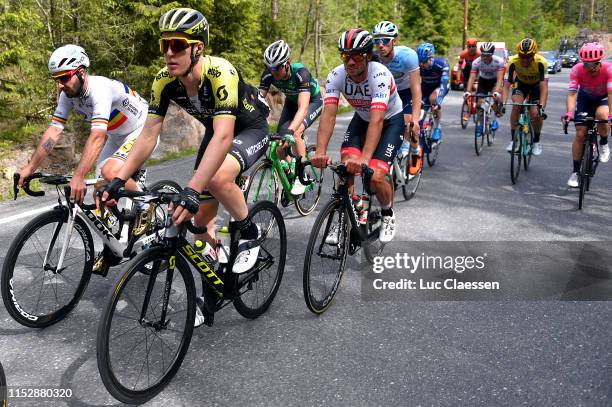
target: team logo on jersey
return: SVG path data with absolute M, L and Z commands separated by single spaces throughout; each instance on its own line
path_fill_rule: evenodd
M 221 76 L 221 72 L 217 69 L 213 67 L 210 67 L 208 70 L 207 74 L 216 78 L 220 77 Z

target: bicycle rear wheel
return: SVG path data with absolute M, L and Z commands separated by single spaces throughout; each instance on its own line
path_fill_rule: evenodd
M 10 316 L 24 326 L 35 328 L 44 328 L 62 320 L 77 304 L 86 288 L 90 278 L 94 259 L 94 243 L 91 233 L 83 220 L 78 216 L 74 223 L 61 269 L 57 267 L 65 237 L 68 219 L 68 209 L 64 207 L 57 207 L 34 218 L 20 231 L 11 244 L 5 258 L 0 281 L 3 301 Z
M 256 203 L 263 200 L 267 200 L 272 202 L 278 206 L 280 199 L 280 184 L 276 173 L 273 168 L 272 163 L 269 159 L 264 159 L 253 169 L 248 178 L 248 184 L 244 193 L 247 204 Z
M 179 369 L 190 344 L 195 316 L 195 286 L 190 268 L 180 256 L 169 257 L 164 247 L 154 247 L 141 252 L 130 262 L 114 290 L 99 324 L 97 336 L 97 354 L 98 368 L 105 387 L 119 401 L 130 404 L 142 404 L 154 397 L 166 386 Z M 168 265 L 175 263 L 173 271 Z M 168 304 L 164 310 L 164 301 Z
M 513 136 L 512 151 L 510 152 L 511 160 L 510 170 L 512 183 L 516 184 L 519 176 L 522 157 L 522 147 L 521 142 L 522 138 L 521 129 L 518 125 L 514 132 Z
M 304 299 L 309 310 L 316 314 L 321 314 L 328 309 L 338 289 L 344 271 L 348 250 L 349 228 L 347 215 L 340 199 L 334 198 L 322 208 L 314 223 L 309 239 L 304 259 L 303 280 Z
M 402 171 L 402 174 L 404 178 L 404 184 L 402 187 L 402 192 L 405 200 L 409 200 L 413 198 L 419 186 L 422 174 L 422 167 L 416 175 L 412 175 L 409 173 L 410 163 L 412 159 L 412 154 L 408 154 L 408 155 L 399 160 L 399 166 Z M 423 152 L 422 148 L 420 151 Z
M 474 132 L 474 144 L 476 155 L 479 156 L 482 151 L 484 144 L 485 133 L 484 124 L 484 114 L 480 108 L 477 113 L 476 124 Z
M 461 110 L 460 114 L 461 114 L 460 118 L 461 122 L 461 126 L 464 130 L 466 128 L 470 118 L 470 107 L 467 101 L 468 100 L 464 100 Z
M 305 193 L 299 198 L 295 200 L 295 205 L 297 210 L 301 215 L 306 216 L 312 213 L 319 201 L 323 183 L 323 169 L 319 169 L 309 166 L 305 170 L 305 176 L 314 181 L 311 185 L 307 187 Z M 312 145 L 307 147 L 307 159 L 311 156 L 313 156 L 316 151 L 316 146 Z
M 272 302 L 280 286 L 285 266 L 287 245 L 287 239 L 284 221 L 279 209 L 272 203 L 268 201 L 262 201 L 257 203 L 250 209 L 249 216 L 252 222 L 256 224 L 262 233 L 260 240 L 259 252 L 257 261 L 252 269 L 245 273 L 241 274 L 232 273 L 231 277 L 235 293 L 234 305 L 236 309 L 243 317 L 252 319 L 256 318 L 265 312 Z

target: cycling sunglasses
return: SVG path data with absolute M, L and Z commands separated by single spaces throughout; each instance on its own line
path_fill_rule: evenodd
M 367 54 L 363 53 L 356 53 L 342 52 L 340 55 L 344 63 L 348 63 L 351 59 L 357 63 L 359 63 L 365 60 L 367 56 Z
M 183 51 L 188 48 L 191 44 L 196 44 L 202 41 L 197 40 L 192 40 L 180 37 L 165 37 L 159 39 L 160 46 L 160 50 L 164 55 L 170 48 L 174 54 L 178 53 Z
M 277 72 L 285 68 L 287 64 L 283 64 L 274 67 L 270 67 L 270 70 L 273 72 Z
M 477 48 L 477 45 L 469 45 L 466 47 L 471 48 Z
M 377 45 L 382 44 L 386 46 L 392 41 L 392 38 L 378 38 L 374 39 L 374 44 Z
M 599 61 L 594 61 L 590 62 L 583 62 L 584 67 L 588 69 L 592 69 L 597 67 L 602 63 Z
M 52 77 L 54 80 L 63 84 L 67 83 L 71 78 L 75 75 L 79 68 L 74 69 L 74 70 L 63 73 L 59 75 L 53 76 Z
M 519 58 L 523 60 L 527 60 L 532 59 L 534 58 L 535 54 L 531 53 L 529 54 L 519 54 Z

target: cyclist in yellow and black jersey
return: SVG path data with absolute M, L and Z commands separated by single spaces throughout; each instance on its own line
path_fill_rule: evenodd
M 534 143 L 532 151 L 534 155 L 540 155 L 542 151 L 542 147 L 540 141 L 540 137 L 543 119 L 542 118 L 547 101 L 548 93 L 548 76 L 547 72 L 548 66 L 546 59 L 541 55 L 537 53 L 537 44 L 534 39 L 526 38 L 517 44 L 517 54 L 509 59 L 507 69 L 508 74 L 503 94 L 503 100 L 506 101 L 509 94 L 510 87 L 512 87 L 512 103 L 521 103 L 526 100 L 532 103 L 540 104 L 540 110 L 535 105 L 530 109 L 530 113 L 534 126 Z M 519 107 L 515 105 L 513 107 L 510 119 L 511 131 L 511 138 L 517 125 L 520 112 Z M 512 150 L 512 140 L 507 148 L 507 152 Z
M 209 45 L 209 27 L 206 19 L 200 12 L 187 8 L 177 8 L 169 11 L 160 17 L 159 26 L 161 33 L 160 46 L 166 65 L 157 75 L 153 83 L 149 112 L 144 128 L 130 155 L 116 178 L 99 192 L 103 202 L 112 198 L 130 176 L 151 154 L 171 99 L 206 126 L 206 130 L 197 158 L 194 174 L 180 195 L 179 203 L 172 214 L 176 224 L 195 217 L 196 226 L 207 226 L 208 233 L 195 237 L 207 241 L 214 247 L 214 224 L 219 200 L 235 220 L 241 236 L 233 271 L 239 273 L 248 271 L 256 263 L 259 246 L 247 244 L 256 240 L 260 233 L 256 225 L 250 221 L 244 196 L 235 179 L 265 153 L 268 144 L 267 105 L 259 99 L 257 89 L 245 83 L 236 69 L 226 59 L 203 55 L 204 48 Z

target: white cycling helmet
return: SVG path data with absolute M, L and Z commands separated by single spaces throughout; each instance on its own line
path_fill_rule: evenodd
M 48 68 L 52 76 L 62 72 L 74 70 L 82 66 L 88 68 L 90 63 L 89 59 L 84 49 L 77 45 L 69 44 L 56 49 L 51 56 L 48 63 Z
M 288 61 L 291 54 L 291 50 L 286 42 L 282 40 L 278 40 L 267 47 L 264 53 L 264 62 L 267 67 L 276 67 L 284 64 Z
M 373 34 L 374 38 L 389 37 L 395 38 L 398 37 L 399 33 L 398 29 L 396 25 L 389 21 L 381 21 L 374 27 Z

